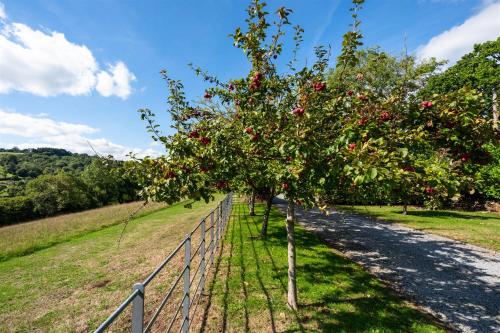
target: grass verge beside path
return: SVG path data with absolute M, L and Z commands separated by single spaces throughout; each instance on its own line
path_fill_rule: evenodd
M 129 295 L 133 284 L 147 277 L 209 211 L 214 208 L 224 196 L 220 195 L 208 205 L 203 202 L 195 203 L 192 209 L 184 208 L 182 204 L 174 205 L 132 220 L 128 226 L 120 246 L 117 244 L 123 225 L 113 225 L 52 246 L 21 257 L 15 257 L 0 263 L 0 332 L 88 332 L 94 329 Z M 182 268 L 182 257 L 176 257 L 167 271 L 158 275 L 148 287 L 146 310 L 149 317 L 154 304 L 158 304 L 174 274 Z M 110 332 L 122 332 L 129 331 L 129 311 L 118 322 Z
M 235 204 L 233 210 L 233 218 L 228 227 L 223 246 L 223 259 L 216 267 L 216 278 L 214 283 L 207 288 L 201 327 L 201 332 L 445 332 L 428 317 L 410 306 L 391 293 L 381 282 L 366 272 L 359 266 L 338 254 L 321 242 L 316 236 L 299 226 L 296 226 L 298 283 L 300 310 L 295 313 L 288 309 L 286 305 L 287 271 L 287 244 L 284 217 L 275 209 L 271 212 L 267 241 L 258 238 L 263 210 L 262 206 L 257 206 L 257 217 L 248 216 L 246 204 Z
M 339 209 L 373 217 L 390 222 L 396 222 L 415 229 L 424 231 L 472 244 L 497 251 L 500 251 L 500 213 L 455 211 L 447 210 L 434 210 L 436 211 L 418 209 L 413 207 L 409 208 L 408 215 L 401 215 L 402 207 L 394 206 L 335 206 Z
M 0 262 L 8 259 L 14 257 L 22 256 L 72 239 L 86 234 L 95 231 L 124 222 L 129 216 L 143 205 L 143 201 L 130 203 L 113 205 L 81 212 L 63 215 L 7 226 L 0 228 Z M 165 204 L 155 203 L 150 203 L 139 211 L 136 217 L 140 217 L 165 207 Z

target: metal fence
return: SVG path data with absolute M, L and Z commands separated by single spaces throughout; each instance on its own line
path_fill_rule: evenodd
M 187 333 L 193 323 L 192 319 L 197 309 L 199 303 L 199 297 L 204 289 L 208 270 L 212 266 L 231 214 L 232 204 L 232 194 L 230 193 L 220 202 L 218 206 L 205 217 L 201 221 L 142 283 L 136 283 L 133 287 L 133 291 L 119 307 L 96 329 L 95 333 L 105 332 L 111 324 L 121 316 L 127 308 L 131 305 L 131 333 L 138 333 L 149 332 L 172 296 L 181 279 L 183 284 L 182 297 L 173 310 L 174 314 L 166 327 L 166 332 L 171 332 L 182 310 L 179 326 L 179 332 Z M 165 295 L 147 323 L 145 323 L 145 305 L 146 287 L 160 272 L 164 270 L 180 250 L 184 248 L 183 268 L 176 277 Z M 199 229 L 199 246 L 192 252 L 192 241 L 197 235 Z M 194 261 L 198 261 L 195 268 Z M 195 280 L 199 281 L 195 287 Z M 193 287 L 195 292 L 190 293 Z M 199 278 L 195 279 L 199 273 Z

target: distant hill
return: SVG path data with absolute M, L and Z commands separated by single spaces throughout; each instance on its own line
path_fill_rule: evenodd
M 86 166 L 90 165 L 93 159 L 98 158 L 87 154 L 81 154 L 73 153 L 64 149 L 54 148 L 43 148 L 21 149 L 16 148 L 8 149 L 0 148 L 0 197 L 4 196 L 15 196 L 21 191 L 26 182 L 41 175 L 48 174 L 56 174 L 61 171 L 73 174 L 78 174 L 82 172 Z

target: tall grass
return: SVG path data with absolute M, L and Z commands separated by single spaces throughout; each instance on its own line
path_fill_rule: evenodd
M 89 210 L 77 213 L 67 214 L 4 227 L 0 228 L 0 262 L 8 259 L 14 257 L 26 255 L 34 252 L 74 238 L 95 231 L 124 222 L 131 214 L 139 209 L 143 204 L 143 202 L 132 202 L 132 203 L 112 205 L 101 208 Z M 138 212 L 137 216 L 142 216 L 165 207 L 165 204 L 155 203 L 148 203 L 145 207 Z

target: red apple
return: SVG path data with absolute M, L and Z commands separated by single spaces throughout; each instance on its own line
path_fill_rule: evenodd
M 207 137 L 200 137 L 199 140 L 202 144 L 207 145 L 211 143 L 211 139 Z
M 251 127 L 247 127 L 246 129 L 245 127 L 245 132 L 248 134 L 252 134 L 253 132 L 253 128 Z
M 290 185 L 289 184 L 285 182 L 286 183 L 282 183 L 282 188 L 286 191 L 288 191 L 290 189 Z
M 348 90 L 347 93 L 348 96 L 351 96 L 355 93 L 351 90 Z
M 314 83 L 313 86 L 314 90 L 320 92 L 318 91 L 322 91 L 326 88 L 326 84 L 322 82 L 316 82 L 318 83 Z
M 302 116 L 304 113 L 305 112 L 303 108 L 298 107 L 296 108 L 293 110 L 292 109 L 292 113 L 296 116 Z
M 190 132 L 188 136 L 190 138 L 199 138 L 199 136 L 200 136 L 198 131 L 196 130 L 194 130 Z
M 387 121 L 391 119 L 391 114 L 389 112 L 385 111 L 380 114 L 380 120 L 385 121 Z
M 434 190 L 436 189 L 430 186 L 428 186 L 425 188 L 425 192 L 428 194 L 432 194 L 435 193 L 436 190 Z
M 355 150 L 356 148 L 356 143 L 352 143 L 348 145 L 349 152 L 350 150 L 351 152 Z
M 358 125 L 362 126 L 366 125 L 366 124 L 368 121 L 369 120 L 365 117 L 362 118 L 358 120 Z
M 207 99 L 211 99 L 212 95 L 207 92 L 205 92 L 204 98 Z
M 430 101 L 423 101 L 421 104 L 421 105 L 424 109 L 428 109 L 432 107 L 433 105 L 434 104 Z
M 174 178 L 176 177 L 176 173 L 172 171 L 168 171 L 167 173 L 166 171 L 165 178 L 168 179 Z

